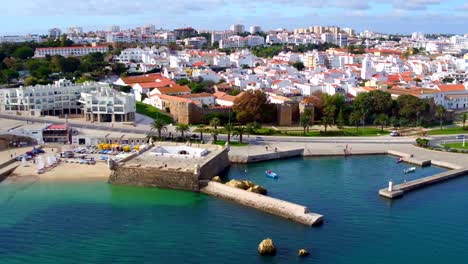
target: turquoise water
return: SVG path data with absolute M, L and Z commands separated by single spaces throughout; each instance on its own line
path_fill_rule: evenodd
M 394 163 L 394 158 L 383 156 L 358 156 L 345 159 L 337 157 L 306 159 L 301 158 L 232 167 L 224 177 L 249 179 L 267 187 L 271 196 L 285 199 L 308 206 L 311 210 L 325 216 L 325 223 L 320 227 L 311 228 L 229 202 L 196 193 L 110 185 L 104 182 L 93 181 L 61 183 L 48 182 L 0 184 L 0 263 L 241 263 L 459 263 L 468 257 L 468 227 L 465 222 L 468 217 L 468 176 L 404 195 L 403 199 L 392 202 L 378 197 L 377 190 L 386 186 L 389 179 L 400 182 L 434 174 L 444 170 L 436 167 L 419 168 L 415 174 L 403 176 L 402 170 L 411 165 Z M 274 257 L 260 257 L 256 251 L 258 243 L 265 237 L 273 237 L 279 253 Z M 303 246 L 311 251 L 310 258 L 300 259 L 294 254 Z M 265 169 L 272 169 L 281 176 L 277 181 L 264 177 Z

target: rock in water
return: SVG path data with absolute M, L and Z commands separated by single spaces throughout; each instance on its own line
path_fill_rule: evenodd
M 305 256 L 309 256 L 309 252 L 305 249 L 300 249 L 298 252 L 298 256 L 305 257 Z
M 232 187 L 239 188 L 245 190 L 248 188 L 244 182 L 242 181 L 236 180 L 234 179 L 230 181 L 225 184 Z
M 221 178 L 219 176 L 215 176 L 210 180 L 212 181 L 222 183 Z
M 272 239 L 268 238 L 266 239 L 265 239 L 259 244 L 258 248 L 258 252 L 262 255 L 270 255 L 272 256 L 276 254 L 276 249 L 273 243 Z
M 256 184 L 251 181 L 244 180 L 246 181 L 242 181 L 247 187 L 248 188 L 254 187 L 255 185 Z
M 267 190 L 264 188 L 258 185 L 255 185 L 255 186 L 248 188 L 247 191 L 248 191 L 260 194 L 265 195 L 267 194 Z

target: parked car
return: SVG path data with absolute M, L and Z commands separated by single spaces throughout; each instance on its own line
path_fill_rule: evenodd
M 395 137 L 399 136 L 401 135 L 397 132 L 399 131 L 391 131 L 390 136 Z
M 74 155 L 73 151 L 65 151 L 60 153 L 60 157 L 65 158 L 73 158 L 74 156 Z
M 465 139 L 465 135 L 458 135 L 457 134 L 456 139 Z
M 256 141 L 264 141 L 262 137 L 256 137 Z
M 24 158 L 22 157 L 25 157 L 27 161 L 28 160 L 32 159 L 32 156 L 27 154 L 22 154 L 16 157 L 17 162 L 18 161 L 20 161 Z

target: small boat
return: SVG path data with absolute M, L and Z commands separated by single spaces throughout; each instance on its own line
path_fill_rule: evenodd
M 278 175 L 272 171 L 271 170 L 267 170 L 265 173 L 266 176 L 272 178 L 277 179 L 278 177 Z
M 398 158 L 396 161 L 396 163 L 400 163 L 404 161 L 403 158 Z
M 410 173 L 414 173 L 416 170 L 416 168 L 414 167 L 410 167 L 412 168 L 405 169 L 404 172 L 406 174 Z

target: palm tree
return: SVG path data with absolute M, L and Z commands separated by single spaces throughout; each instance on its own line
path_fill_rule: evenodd
M 200 139 L 203 143 L 203 134 L 205 131 L 206 126 L 202 124 L 199 124 L 197 127 L 200 133 Z
M 309 126 L 310 122 L 310 116 L 305 114 L 301 116 L 300 121 L 300 125 L 303 127 L 304 131 L 303 129 L 303 133 L 304 137 L 306 135 L 306 131 Z
M 217 137 L 219 133 L 217 129 L 213 129 L 210 131 L 212 138 L 213 136 L 213 143 L 214 145 L 217 141 Z
M 185 133 L 190 131 L 190 129 L 189 125 L 185 124 L 177 124 L 175 130 L 180 133 L 181 133 L 181 136 L 184 140 L 185 138 Z
M 374 121 L 374 124 L 382 126 L 381 127 L 381 132 L 383 132 L 383 129 L 386 124 L 387 126 L 387 124 L 389 120 L 388 116 L 386 114 L 382 113 L 383 114 L 379 114 Z
M 239 136 L 239 142 L 242 143 L 243 143 L 243 136 L 246 131 L 246 127 L 242 126 L 237 126 L 235 127 L 234 127 L 233 131 L 233 135 L 235 136 Z
M 233 130 L 233 125 L 231 123 L 227 123 L 224 127 L 225 130 L 227 134 L 227 142 L 230 143 L 231 135 L 231 134 Z
M 361 121 L 363 117 L 363 114 L 358 110 L 356 110 L 352 112 L 349 117 L 349 121 L 350 123 L 355 125 L 356 127 L 356 133 L 358 132 L 358 128 Z
M 217 130 L 217 128 L 220 124 L 221 126 L 221 120 L 219 118 L 215 117 L 211 119 L 210 122 L 210 126 L 214 127 L 215 130 Z
M 151 125 L 151 129 L 152 131 L 156 130 L 158 134 L 158 139 L 162 139 L 161 138 L 162 131 L 167 131 L 167 125 L 163 119 L 158 118 L 154 120 L 154 121 Z
M 440 105 L 438 105 L 436 111 L 435 115 L 438 119 L 439 117 L 440 126 L 441 131 L 442 129 L 443 119 L 444 119 L 446 111 L 444 107 Z
M 463 113 L 461 116 L 463 127 L 464 130 L 465 128 L 466 122 L 468 118 L 468 114 L 467 113 Z

